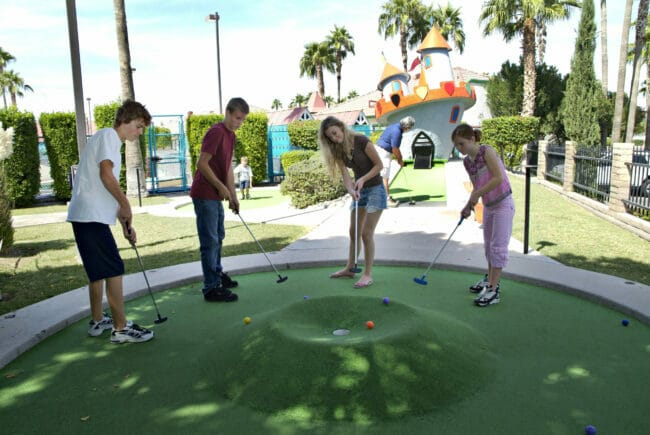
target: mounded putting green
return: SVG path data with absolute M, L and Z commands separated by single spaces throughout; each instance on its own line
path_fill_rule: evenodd
M 590 423 L 601 433 L 642 434 L 647 430 L 647 387 L 650 383 L 650 327 L 632 319 L 627 327 L 622 325 L 623 314 L 566 294 L 510 280 L 502 280 L 502 303 L 485 309 L 474 307 L 467 286 L 480 277 L 476 274 L 432 269 L 425 287 L 412 282 L 424 272 L 421 268 L 376 266 L 374 286 L 361 290 L 352 289 L 353 280 L 327 278 L 334 267 L 282 271 L 290 279 L 277 285 L 275 273 L 260 273 L 238 276 L 240 301 L 230 304 L 204 304 L 198 283 L 155 294 L 162 314 L 170 320 L 154 326 L 155 313 L 149 295 L 127 303 L 129 318 L 156 331 L 156 339 L 146 344 L 111 345 L 107 333 L 98 339 L 86 336 L 87 318 L 40 343 L 0 371 L 0 416 L 4 433 L 143 433 L 334 434 L 385 433 L 579 434 Z M 337 328 L 350 330 L 348 335 L 332 335 Z M 375 323 L 373 330 L 366 327 L 368 319 Z

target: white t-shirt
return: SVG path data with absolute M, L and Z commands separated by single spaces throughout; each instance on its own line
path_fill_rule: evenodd
M 95 133 L 88 141 L 83 150 L 75 177 L 72 197 L 68 209 L 67 221 L 82 222 L 97 222 L 109 225 L 115 225 L 117 217 L 118 203 L 112 195 L 105 187 L 100 177 L 100 163 L 105 160 L 110 160 L 113 164 L 113 174 L 118 181 L 121 165 L 121 156 L 120 151 L 122 144 L 115 128 L 104 128 Z
M 234 172 L 234 173 L 237 178 L 239 182 L 251 180 L 253 176 L 252 169 L 249 165 L 246 165 L 240 164 L 235 167 Z

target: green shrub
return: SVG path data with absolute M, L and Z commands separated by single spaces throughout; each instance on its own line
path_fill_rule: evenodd
M 319 120 L 308 120 L 306 121 L 295 121 L 288 124 L 287 128 L 291 144 L 298 147 L 309 150 L 318 150 L 318 133 L 321 121 Z
M 0 246 L 0 254 L 8 251 L 9 248 L 13 245 L 14 235 L 14 230 L 12 224 L 12 218 L 11 214 L 12 206 L 12 202 L 8 195 L 5 193 L 3 169 L 2 166 L 2 161 L 0 161 L 0 241 L 2 241 L 2 246 Z
M 318 153 L 316 151 L 306 150 L 295 150 L 284 152 L 280 157 L 282 166 L 286 174 L 286 169 L 296 163 L 301 161 L 308 160 L 313 156 Z
M 262 181 L 267 179 L 268 138 L 268 117 L 264 112 L 258 113 L 250 113 L 243 124 L 236 132 L 236 136 L 237 140 L 235 148 L 235 158 L 238 163 L 242 156 L 247 156 L 253 173 L 253 178 L 254 184 L 258 184 Z
M 66 201 L 71 198 L 71 188 L 69 180 L 70 167 L 76 164 L 79 160 L 76 130 L 76 117 L 74 113 L 54 112 L 56 113 L 42 113 L 39 118 L 50 166 L 50 172 L 53 182 L 53 188 L 54 194 L 57 199 Z
M 265 113 L 250 113 L 243 124 L 236 132 L 237 139 L 234 156 L 238 161 L 241 156 L 247 156 L 254 175 L 254 183 L 256 184 L 266 179 L 267 173 L 266 169 L 268 150 L 268 138 L 267 127 L 268 119 Z M 203 137 L 211 126 L 223 120 L 225 116 L 212 114 L 206 115 L 195 115 L 188 116 L 186 129 L 191 162 L 191 171 L 195 174 L 197 161 L 201 151 Z
M 539 134 L 539 118 L 535 117 L 508 116 L 482 120 L 482 142 L 492 146 L 498 151 L 506 167 L 513 169 L 517 165 L 522 161 L 523 153 L 523 146 L 536 139 Z
M 212 125 L 222 121 L 224 116 L 220 114 L 198 115 L 191 114 L 187 116 L 186 125 L 186 132 L 190 156 L 191 166 L 191 172 L 193 175 L 196 171 L 196 167 L 201 150 L 202 142 L 204 135 Z
M 38 138 L 35 119 L 33 114 L 28 112 L 20 112 L 14 107 L 0 110 L 0 121 L 5 129 L 9 127 L 14 127 L 13 154 L 4 161 L 4 172 L 5 192 L 16 207 L 26 207 L 32 205 L 40 189 L 40 157 L 38 147 Z
M 298 209 L 302 209 L 320 202 L 334 199 L 340 197 L 347 192 L 341 180 L 333 181 L 328 174 L 319 154 L 315 153 L 309 160 L 303 160 L 292 165 L 285 169 L 285 178 L 281 185 L 281 194 L 291 197 L 291 204 Z

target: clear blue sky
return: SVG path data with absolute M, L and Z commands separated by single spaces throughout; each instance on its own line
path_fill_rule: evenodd
M 384 41 L 377 31 L 377 20 L 385 0 L 259 0 L 218 2 L 203 0 L 126 0 L 126 7 L 136 98 L 144 103 L 156 114 L 218 111 L 215 23 L 205 21 L 206 16 L 217 11 L 221 18 L 219 26 L 223 105 L 233 96 L 242 96 L 254 107 L 269 108 L 274 98 L 279 98 L 285 108 L 296 94 L 306 94 L 316 89 L 316 80 L 299 77 L 299 63 L 305 43 L 323 41 L 335 25 L 345 26 L 354 39 L 356 55 L 351 55 L 344 61 L 342 73 L 342 96 L 354 89 L 360 95 L 375 89 L 383 66 L 380 55 L 383 50 L 389 63 L 400 66 L 401 60 L 397 39 Z M 18 101 L 19 109 L 35 112 L 72 111 L 74 106 L 65 1 L 27 0 L 0 0 L 0 46 L 17 58 L 8 68 L 17 71 L 34 90 Z M 120 93 L 113 2 L 108 0 L 76 0 L 83 80 L 84 98 L 90 97 L 92 106 L 118 100 Z M 453 50 L 451 57 L 453 64 L 476 72 L 495 73 L 506 60 L 517 62 L 520 55 L 520 40 L 505 44 L 500 34 L 486 38 L 482 37 L 478 17 L 482 0 L 449 0 L 453 7 L 460 7 L 466 35 L 466 47 L 463 56 Z M 570 21 L 553 24 L 549 29 L 546 63 L 554 65 L 563 73 L 568 73 L 579 19 L 579 10 L 575 10 Z M 615 90 L 623 0 L 610 0 L 608 4 L 609 88 Z M 328 73 L 325 80 L 326 94 L 336 97 L 336 77 Z M 596 74 L 600 76 L 599 48 L 596 49 Z M 596 23 L 600 25 L 599 6 L 596 0 Z M 416 54 L 410 51 L 409 64 Z M 635 0 L 633 18 L 638 4 Z

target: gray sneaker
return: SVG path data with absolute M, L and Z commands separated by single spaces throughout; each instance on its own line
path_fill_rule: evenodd
M 113 319 L 109 316 L 104 313 L 102 320 L 98 321 L 90 320 L 89 325 L 88 334 L 91 336 L 99 336 L 106 330 L 112 329 L 113 325 Z
M 490 286 L 485 286 L 474 301 L 475 305 L 481 307 L 485 307 L 489 305 L 496 304 L 500 302 L 500 289 L 498 284 L 497 287 L 493 288 Z
M 113 329 L 111 335 L 111 342 L 116 344 L 129 342 L 132 343 L 146 342 L 154 338 L 154 332 L 145 328 L 143 328 L 138 325 L 134 323 L 129 324 L 123 330 L 119 331 Z

